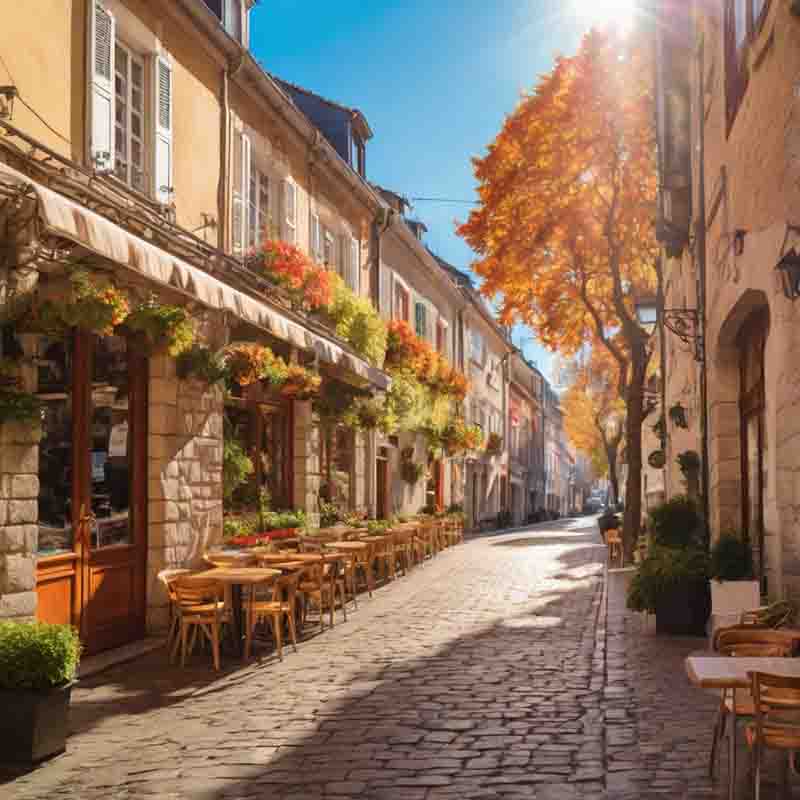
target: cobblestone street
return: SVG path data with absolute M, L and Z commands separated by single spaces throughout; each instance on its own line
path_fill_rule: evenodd
M 716 697 L 688 687 L 681 660 L 689 651 L 702 648 L 704 641 L 655 638 L 638 616 L 624 612 L 623 576 L 610 574 L 608 624 L 605 628 L 603 577 L 605 554 L 592 519 L 554 523 L 510 534 L 483 537 L 446 552 L 408 576 L 364 599 L 346 623 L 307 639 L 280 664 L 271 653 L 244 669 L 228 658 L 225 674 L 213 676 L 207 654 L 198 654 L 187 671 L 167 666 L 161 651 L 83 682 L 73 695 L 72 733 L 66 754 L 31 774 L 0 785 L 3 798 L 247 798 L 373 798 L 377 800 L 436 800 L 440 798 L 570 798 L 664 796 L 700 798 L 723 796 L 725 763 L 717 790 L 706 781 L 706 762 Z

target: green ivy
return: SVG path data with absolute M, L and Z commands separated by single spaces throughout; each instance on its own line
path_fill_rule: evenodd
M 233 500 L 236 490 L 248 481 L 254 470 L 253 462 L 239 442 L 232 438 L 225 438 L 223 449 L 223 498 L 228 503 Z
M 12 690 L 23 689 L 44 690 L 64 685 L 75 679 L 81 648 L 77 632 L 69 626 L 39 622 L 31 623 L 1 622 L 0 627 L 0 689 Z
M 382 367 L 385 358 L 387 342 L 387 329 L 384 322 L 368 298 L 357 296 L 338 275 L 332 275 L 332 301 L 325 311 L 335 328 L 337 335 L 349 343 L 357 353 L 375 366 Z
M 155 297 L 151 296 L 148 300 L 132 310 L 125 321 L 125 325 L 129 330 L 143 334 L 149 345 L 154 349 L 165 347 L 170 355 L 175 357 L 192 347 L 195 339 L 195 331 L 193 323 L 187 311 L 179 306 L 161 304 Z
M 29 424 L 41 422 L 42 404 L 35 395 L 23 392 L 0 390 L 0 424 L 9 423 L 24 423 Z
M 224 361 L 218 354 L 209 348 L 199 345 L 194 345 L 177 356 L 176 369 L 178 376 L 183 379 L 195 377 L 210 385 L 224 382 L 228 374 Z

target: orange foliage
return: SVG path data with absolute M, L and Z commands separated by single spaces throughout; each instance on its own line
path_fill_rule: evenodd
M 261 259 L 264 272 L 278 284 L 286 289 L 295 304 L 312 310 L 329 306 L 332 299 L 332 290 L 329 272 L 323 267 L 317 266 L 298 247 L 279 240 L 266 240 L 261 246 Z
M 448 395 L 461 403 L 465 399 L 469 386 L 467 378 L 426 342 L 418 337 L 407 322 L 400 320 L 393 320 L 388 325 L 387 349 L 385 363 L 387 369 L 409 369 L 419 381 L 437 393 Z
M 534 92 L 524 97 L 484 156 L 474 161 L 481 203 L 458 232 L 480 256 L 473 268 L 485 279 L 481 291 L 490 298 L 500 294 L 502 322 L 523 321 L 535 329 L 543 343 L 564 353 L 576 353 L 584 343 L 615 329 L 629 337 L 642 335 L 633 311 L 633 294 L 654 289 L 657 248 L 654 227 L 657 187 L 649 43 L 629 43 L 612 33 L 587 33 L 576 56 L 558 58 L 553 71 L 543 77 Z

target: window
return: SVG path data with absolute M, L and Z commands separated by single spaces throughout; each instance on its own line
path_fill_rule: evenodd
M 209 9 L 217 18 L 229 34 L 238 41 L 242 43 L 242 7 L 241 0 L 203 0 Z
M 311 257 L 316 261 L 322 261 L 322 233 L 318 214 L 311 212 L 309 216 L 310 224 L 310 234 L 309 245 Z
M 769 4 L 769 0 L 726 0 L 725 17 L 725 53 L 727 122 L 729 131 L 747 88 L 748 83 L 747 60 L 747 48 L 762 26 Z
M 115 44 L 115 157 L 114 174 L 125 184 L 139 191 L 146 191 L 145 172 L 145 133 L 144 110 L 145 106 L 144 93 L 144 64 L 142 59 L 120 43 Z
M 395 286 L 394 317 L 397 320 L 409 321 L 410 300 L 410 296 L 409 292 L 400 282 L 396 281 Z
M 297 214 L 296 201 L 296 186 L 292 181 L 286 180 L 283 184 L 284 224 L 283 237 L 285 241 L 291 244 L 296 244 L 296 218 Z
M 341 510 L 351 510 L 354 505 L 354 483 L 355 441 L 352 429 L 342 426 L 320 426 L 321 455 L 321 484 L 319 494 L 323 501 L 331 503 Z
M 443 320 L 439 319 L 436 325 L 436 350 L 443 355 L 448 355 L 448 342 L 447 338 L 448 326 Z
M 485 364 L 486 358 L 486 343 L 484 338 L 478 330 L 471 330 L 470 335 L 470 356 L 473 361 L 482 366 Z
M 240 131 L 234 134 L 233 148 L 234 152 L 234 160 L 232 182 L 232 246 L 234 254 L 243 256 L 251 240 L 252 233 L 250 229 L 250 193 L 252 185 L 250 178 L 250 138 L 244 133 Z
M 415 302 L 415 331 L 418 337 L 422 339 L 427 339 L 427 308 L 423 302 Z
M 268 176 L 263 174 L 253 166 L 250 171 L 249 204 L 249 218 L 248 222 L 249 232 L 249 245 L 251 249 L 255 248 L 263 241 L 270 238 L 270 209 L 269 194 L 270 188 Z
M 360 241 L 352 236 L 346 236 L 342 238 L 342 260 L 344 272 L 343 277 L 346 283 L 356 294 L 360 294 Z
M 351 133 L 351 167 L 355 170 L 363 177 L 365 177 L 365 145 L 363 140 L 357 133 Z
M 324 230 L 323 253 L 323 261 L 326 266 L 331 269 L 336 270 L 336 259 L 335 236 L 328 230 Z

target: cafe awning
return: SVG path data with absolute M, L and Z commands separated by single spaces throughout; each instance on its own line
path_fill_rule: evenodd
M 381 389 L 388 388 L 391 382 L 389 377 L 331 339 L 305 327 L 265 301 L 251 296 L 230 286 L 217 278 L 135 235 L 109 220 L 29 178 L 0 162 L 0 188 L 33 191 L 39 202 L 39 218 L 47 232 L 71 241 L 100 256 L 129 269 L 153 282 L 182 292 L 210 309 L 225 311 L 301 349 L 316 353 L 321 360 L 350 372 Z

